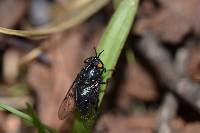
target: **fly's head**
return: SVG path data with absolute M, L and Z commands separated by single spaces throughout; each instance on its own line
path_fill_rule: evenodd
M 96 55 L 91 57 L 90 57 L 86 59 L 85 59 L 84 63 L 87 65 L 89 65 L 95 67 L 99 70 L 103 72 L 107 71 L 106 70 L 103 63 L 99 57 L 100 57 L 100 56 L 103 52 L 102 50 L 98 55 L 95 51 Z

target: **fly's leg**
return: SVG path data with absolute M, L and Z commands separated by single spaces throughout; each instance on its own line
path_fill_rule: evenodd
M 100 113 L 99 110 L 98 106 L 99 102 L 99 98 L 97 98 L 97 100 L 94 108 L 95 108 L 96 115 L 98 115 Z
M 112 72 L 116 70 L 114 69 L 108 69 L 104 68 L 103 70 L 104 74 L 106 72 Z
M 103 81 L 101 82 L 100 83 L 100 84 L 104 84 L 108 83 Z
M 102 81 L 103 79 L 101 77 L 100 82 L 100 84 L 107 84 L 110 79 L 111 78 L 106 79 L 106 81 Z M 115 70 L 113 69 L 108 69 L 107 71 L 105 67 L 102 72 L 102 74 L 105 72 L 113 72 Z
M 101 85 L 107 85 L 111 78 L 110 78 L 105 81 L 100 82 Z M 102 89 L 101 87 L 99 90 L 99 93 L 105 92 L 105 88 Z
M 112 79 L 110 78 L 108 78 L 108 79 L 105 80 L 107 81 L 102 81 L 99 83 L 104 85 L 109 83 L 108 82 Z

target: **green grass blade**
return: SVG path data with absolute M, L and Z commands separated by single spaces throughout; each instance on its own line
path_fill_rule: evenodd
M 132 64 L 136 62 L 135 56 L 132 50 L 130 48 L 126 50 L 126 57 L 128 64 Z
M 46 133 L 45 128 L 37 116 L 33 110 L 33 109 L 30 104 L 27 104 L 27 110 L 29 115 L 30 113 L 31 118 L 32 116 L 34 126 L 38 129 L 38 133 Z
M 102 38 L 97 49 L 98 52 L 105 50 L 104 51 L 100 58 L 104 63 L 106 68 L 109 69 L 114 69 L 121 52 L 122 49 L 124 45 L 129 32 L 133 23 L 134 18 L 136 13 L 139 1 L 140 0 L 122 0 L 117 8 L 117 9 L 107 27 L 105 33 L 104 33 Z M 104 79 L 108 79 L 111 77 L 112 73 L 113 72 L 108 72 L 104 75 Z M 100 99 L 100 104 L 104 94 L 104 91 L 101 91 L 99 99 Z M 102 86 L 101 90 L 105 90 L 105 87 L 107 86 Z
M 114 9 L 116 9 L 122 0 L 112 0 L 112 3 L 114 7 Z
M 140 0 L 122 0 L 119 4 L 116 11 L 115 12 L 110 21 L 97 48 L 98 53 L 104 50 L 103 54 L 100 57 L 107 69 L 114 69 L 123 47 L 127 37 L 132 25 L 137 9 L 139 1 Z M 80 133 L 78 132 L 84 133 L 82 132 L 87 133 L 91 132 L 90 129 L 86 129 L 83 125 L 79 118 L 76 118 L 74 125 L 73 132 L 76 133 Z M 112 73 L 110 72 L 109 72 L 104 75 L 104 79 L 106 79 L 110 78 Z M 105 91 L 101 91 L 99 99 L 100 99 L 99 105 L 101 102 Z M 102 86 L 100 90 L 105 90 L 106 86 Z
M 31 124 L 34 125 L 34 121 L 32 117 L 27 114 L 15 109 L 16 108 L 13 108 L 9 106 L 4 104 L 0 104 L 0 108 L 1 108 L 8 111 L 21 118 Z M 51 133 L 59 133 L 59 132 L 52 128 L 47 126 L 48 125 L 43 124 L 44 127 Z
M 30 123 L 34 123 L 33 122 L 32 118 L 28 115 L 24 113 L 9 106 L 4 104 L 0 104 L 0 108 L 1 108 L 8 111 L 21 118 Z

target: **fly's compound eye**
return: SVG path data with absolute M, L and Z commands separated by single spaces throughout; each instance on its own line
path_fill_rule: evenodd
M 103 69 L 103 64 L 102 63 L 98 63 L 97 66 L 97 67 L 101 69 L 102 67 Z
M 90 58 L 88 58 L 84 60 L 84 63 L 89 63 L 90 62 Z

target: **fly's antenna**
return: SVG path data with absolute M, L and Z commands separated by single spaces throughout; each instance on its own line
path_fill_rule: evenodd
M 95 52 L 95 57 L 99 56 L 97 54 L 97 52 L 96 47 L 93 47 Z
M 99 58 L 100 56 L 104 51 L 103 49 L 98 55 L 97 57 Z

